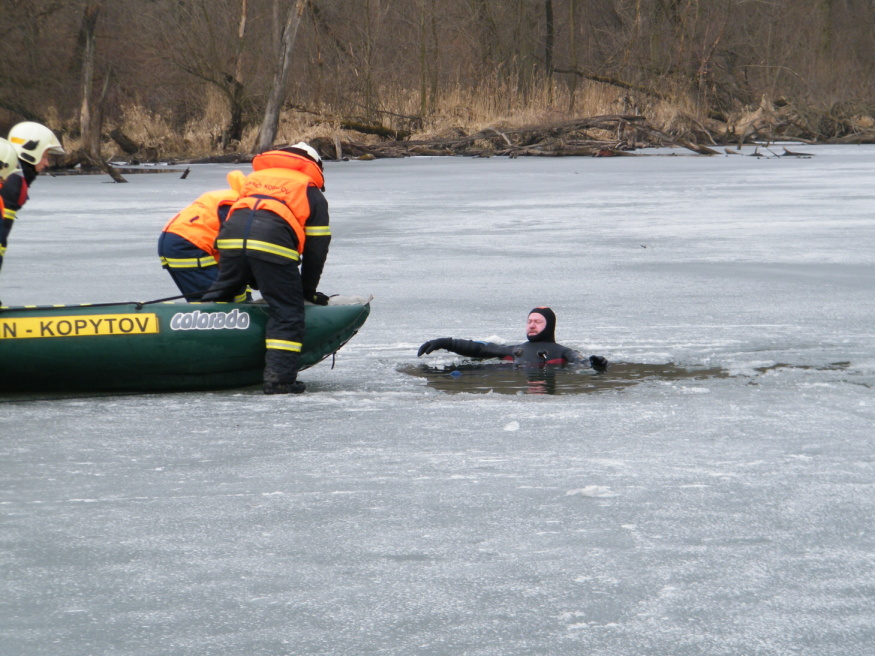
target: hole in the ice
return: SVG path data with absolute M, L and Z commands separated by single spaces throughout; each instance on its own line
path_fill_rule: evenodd
M 614 362 L 606 373 L 598 374 L 590 369 L 579 369 L 565 366 L 519 367 L 512 364 L 484 363 L 462 364 L 433 367 L 425 365 L 409 365 L 398 368 L 401 372 L 426 379 L 428 386 L 449 393 L 493 393 L 517 395 L 528 394 L 549 394 L 554 395 L 581 394 L 620 389 L 650 381 L 655 382 L 697 381 L 730 377 L 729 371 L 719 367 L 696 367 L 671 364 L 643 364 Z

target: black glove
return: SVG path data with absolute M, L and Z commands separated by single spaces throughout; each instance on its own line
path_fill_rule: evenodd
M 329 296 L 317 291 L 310 292 L 304 292 L 304 299 L 316 305 L 327 306 L 329 301 Z
M 591 367 L 599 373 L 604 373 L 608 369 L 609 363 L 607 359 L 601 356 L 591 355 L 589 359 Z
M 417 356 L 419 357 L 425 354 L 429 354 L 434 351 L 440 349 L 447 349 L 451 344 L 453 338 L 437 338 L 439 339 L 429 340 L 420 346 Z

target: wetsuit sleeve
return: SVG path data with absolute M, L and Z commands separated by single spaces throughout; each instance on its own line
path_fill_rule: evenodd
M 486 342 L 453 339 L 448 350 L 467 357 L 484 358 L 504 357 L 513 355 L 513 347 L 509 346 Z
M 328 203 L 321 191 L 315 187 L 308 187 L 307 196 L 310 206 L 310 215 L 305 225 L 305 233 L 306 237 L 301 274 L 303 291 L 306 299 L 312 296 L 317 290 L 327 256 L 331 237 L 329 221 Z
M 418 355 L 431 352 L 440 349 L 447 350 L 466 357 L 479 358 L 498 358 L 512 356 L 514 347 L 492 343 L 450 338 L 441 338 L 427 342 L 421 346 Z
M 583 355 L 578 351 L 570 348 L 566 348 L 562 355 L 563 359 L 568 363 L 573 364 L 589 364 L 589 358 Z
M 607 359 L 601 356 L 583 356 L 580 352 L 573 349 L 566 349 L 563 354 L 563 359 L 570 364 L 576 364 L 588 366 L 600 373 L 606 372 L 609 364 Z

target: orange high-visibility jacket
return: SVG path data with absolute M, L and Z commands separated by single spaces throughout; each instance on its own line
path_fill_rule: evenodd
M 219 190 L 205 193 L 171 219 L 165 226 L 163 231 L 179 235 L 199 248 L 217 258 L 218 254 L 214 246 L 215 240 L 221 226 L 219 215 L 219 208 L 224 205 L 230 206 L 238 199 L 238 192 L 231 190 Z
M 206 192 L 199 197 L 191 204 L 176 215 L 164 226 L 163 231 L 179 235 L 199 248 L 218 259 L 219 255 L 215 248 L 214 243 L 222 223 L 219 210 L 224 207 L 230 207 L 239 197 L 239 191 L 245 178 L 241 171 L 231 171 L 227 177 L 231 189 Z
M 240 191 L 240 197 L 231 208 L 230 213 L 243 208 L 268 210 L 283 218 L 293 230 L 297 238 L 297 248 L 299 252 L 304 252 L 305 237 L 305 226 L 310 213 L 310 206 L 307 197 L 307 187 L 324 188 L 324 179 L 321 170 L 317 164 L 308 158 L 294 153 L 278 151 L 268 151 L 255 157 L 252 163 L 254 172 L 246 177 Z

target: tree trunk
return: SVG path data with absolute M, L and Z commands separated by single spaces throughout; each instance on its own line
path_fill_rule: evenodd
M 546 25 L 545 44 L 545 59 L 546 79 L 548 98 L 548 104 L 552 106 L 553 102 L 553 82 L 554 62 L 553 64 L 554 50 L 555 32 L 553 6 L 552 0 L 545 0 L 545 21 Z
M 294 45 L 297 31 L 307 0 L 296 0 L 295 5 L 290 8 L 282 35 L 280 52 L 272 86 L 256 146 L 255 152 L 260 153 L 270 149 L 275 139 L 278 130 L 279 116 L 286 94 L 289 68 L 291 63 L 291 55 Z
M 427 57 L 426 34 L 426 12 L 424 0 L 421 0 L 419 8 L 419 79 L 420 84 L 419 95 L 419 111 L 420 117 L 424 120 L 427 114 L 428 62 Z
M 578 0 L 569 0 L 569 23 L 570 45 L 570 53 L 572 70 L 578 69 L 578 62 L 576 6 Z M 575 99 L 577 88 L 577 76 L 573 74 L 570 84 L 568 110 L 569 114 L 573 114 L 575 107 Z
M 834 0 L 820 0 L 821 25 L 820 29 L 819 52 L 824 54 L 828 53 L 832 45 L 833 24 L 832 15 Z
M 494 70 L 502 57 L 501 46 L 498 36 L 498 29 L 487 4 L 486 0 L 472 0 L 473 17 L 478 29 L 478 39 L 481 49 L 480 67 L 484 70 Z
M 235 79 L 242 84 L 243 73 L 242 72 L 242 53 L 244 48 L 246 28 L 247 12 L 247 0 L 241 0 L 241 11 L 238 32 L 237 47 L 235 53 Z
M 82 143 L 82 147 L 96 158 L 100 158 L 100 131 L 99 106 L 93 102 L 93 88 L 95 49 L 95 30 L 101 7 L 99 0 L 89 0 L 85 8 L 83 17 L 82 30 L 85 42 L 82 66 L 82 101 L 80 111 L 80 127 Z
M 140 149 L 140 145 L 136 143 L 123 133 L 121 129 L 115 128 L 109 132 L 110 138 L 121 148 L 123 152 L 129 155 L 135 155 Z
M 230 82 L 231 90 L 229 101 L 230 116 L 228 124 L 223 134 L 222 143 L 222 150 L 227 149 L 231 141 L 238 141 L 242 138 L 243 124 L 243 107 L 244 97 L 243 72 L 242 68 L 247 16 L 247 0 L 240 0 L 240 19 L 238 27 L 237 44 L 235 50 L 235 70 L 233 78 Z

